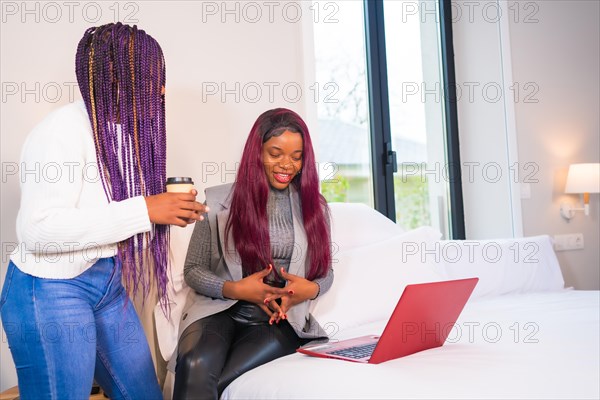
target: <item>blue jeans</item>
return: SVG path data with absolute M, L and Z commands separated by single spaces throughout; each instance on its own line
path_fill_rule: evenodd
M 162 399 L 161 393 L 145 335 L 134 308 L 121 283 L 121 266 L 117 258 L 105 258 L 97 261 L 92 267 L 73 279 L 41 279 L 22 272 L 10 261 L 0 300 L 1 317 L 17 372 L 21 399 L 88 399 L 94 377 L 111 399 Z

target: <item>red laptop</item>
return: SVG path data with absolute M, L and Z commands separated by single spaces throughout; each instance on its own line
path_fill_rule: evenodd
M 311 356 L 340 359 L 355 362 L 376 364 L 402 357 L 421 351 L 442 346 L 464 307 L 479 279 L 475 278 L 457 280 L 407 285 L 402 294 L 381 336 L 371 335 L 331 343 L 311 344 L 301 347 L 297 351 Z

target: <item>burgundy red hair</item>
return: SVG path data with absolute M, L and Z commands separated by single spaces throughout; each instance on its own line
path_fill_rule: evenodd
M 280 108 L 267 111 L 259 116 L 252 128 L 245 145 L 234 187 L 229 217 L 225 231 L 225 238 L 229 237 L 230 231 L 241 260 L 243 270 L 247 275 L 263 269 L 272 262 L 268 218 L 266 211 L 269 191 L 269 185 L 264 169 L 261 157 L 262 146 L 268 139 L 288 131 L 301 134 L 303 139 L 302 172 L 296 175 L 290 184 L 296 188 L 300 196 L 303 223 L 308 243 L 306 256 L 309 261 L 309 267 L 305 274 L 307 279 L 312 280 L 326 275 L 331 263 L 330 230 L 328 222 L 329 210 L 325 198 L 319 193 L 319 182 L 314 153 L 308 127 L 298 114 L 288 109 Z

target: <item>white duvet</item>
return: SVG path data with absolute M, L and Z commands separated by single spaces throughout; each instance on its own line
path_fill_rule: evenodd
M 600 395 L 600 332 L 599 319 L 600 292 L 564 290 L 552 292 L 507 295 L 470 300 L 444 346 L 378 365 L 360 364 L 336 360 L 313 358 L 298 353 L 279 359 L 248 372 L 232 383 L 223 394 L 222 399 L 342 399 L 374 398 L 381 399 L 426 398 L 539 398 L 598 399 Z M 362 326 L 345 329 L 334 334 L 333 339 L 343 339 L 361 335 L 381 333 L 386 321 L 382 320 Z

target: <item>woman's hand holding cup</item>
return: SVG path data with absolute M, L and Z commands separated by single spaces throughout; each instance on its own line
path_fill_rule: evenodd
M 193 181 L 189 178 L 169 178 L 167 181 L 167 192 L 155 195 L 145 197 L 147 207 L 149 216 L 151 222 L 156 224 L 173 225 L 184 227 L 190 224 L 203 219 L 202 214 L 209 211 L 208 207 L 196 201 L 197 192 L 193 187 Z

